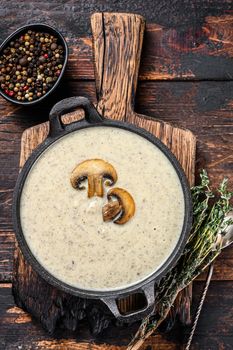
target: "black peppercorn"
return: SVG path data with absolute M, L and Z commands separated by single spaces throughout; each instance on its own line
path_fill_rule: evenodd
M 52 51 L 53 50 L 56 50 L 57 48 L 57 44 L 56 43 L 52 43 L 50 47 Z
M 27 57 L 25 56 L 19 60 L 19 64 L 23 66 L 26 66 L 28 62 L 27 59 Z

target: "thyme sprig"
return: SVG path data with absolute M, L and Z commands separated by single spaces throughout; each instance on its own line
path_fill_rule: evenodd
M 189 238 L 182 255 L 176 265 L 160 282 L 155 303 L 156 307 L 153 315 L 144 319 L 134 337 L 128 346 L 128 350 L 135 350 L 140 348 L 146 338 L 156 331 L 161 322 L 165 319 L 177 296 L 180 291 L 191 283 L 220 253 L 222 248 L 221 243 L 221 236 L 220 232 L 224 232 L 228 226 L 233 223 L 231 219 L 225 220 L 226 216 L 232 209 L 230 204 L 230 200 L 233 196 L 233 192 L 228 191 L 227 186 L 227 179 L 224 179 L 219 186 L 217 196 L 210 187 L 210 182 L 206 171 L 202 170 L 200 174 L 201 184 L 191 188 L 192 199 L 193 203 L 193 223 Z

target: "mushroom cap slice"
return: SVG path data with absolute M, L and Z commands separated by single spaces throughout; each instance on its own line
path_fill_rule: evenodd
M 101 159 L 90 159 L 82 162 L 77 165 L 72 172 L 70 180 L 73 187 L 80 190 L 84 189 L 86 187 L 81 186 L 81 182 L 88 179 L 88 197 L 91 197 L 95 195 L 102 197 L 103 195 L 103 184 L 105 179 L 109 181 L 105 181 L 105 185 L 110 186 L 114 184 L 117 180 L 117 174 L 115 168 L 109 163 Z
M 112 197 L 115 197 L 119 203 L 121 207 L 121 211 L 119 217 L 117 214 L 117 217 L 112 221 L 116 224 L 120 224 L 120 225 L 124 224 L 129 221 L 132 216 L 133 218 L 133 216 L 135 212 L 135 203 L 133 198 L 129 192 L 122 188 L 117 188 L 117 187 L 109 190 L 107 194 L 108 201 L 112 201 Z
M 108 203 L 103 206 L 102 211 L 103 220 L 106 222 L 107 221 L 113 221 L 122 211 L 122 207 L 119 202 L 118 200 L 110 200 Z

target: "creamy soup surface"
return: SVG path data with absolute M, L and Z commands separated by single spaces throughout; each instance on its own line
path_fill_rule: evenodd
M 111 290 L 123 288 L 136 283 L 146 278 L 161 266 L 173 251 L 181 233 L 184 217 L 184 197 L 178 176 L 166 156 L 154 145 L 142 137 L 122 129 L 110 127 L 95 127 L 79 130 L 58 140 L 43 153 L 31 169 L 22 191 L 20 206 L 20 215 L 22 228 L 27 242 L 33 254 L 43 267 L 58 279 L 72 286 L 90 290 Z M 118 225 L 111 222 L 104 222 L 102 216 L 102 206 L 107 203 L 106 194 L 111 187 L 104 187 L 105 193 L 103 198 L 97 197 L 87 198 L 87 183 L 84 183 L 86 189 L 81 191 L 72 187 L 70 181 L 71 173 L 77 164 L 88 159 L 100 158 L 112 164 L 118 173 L 118 181 L 114 186 L 121 187 L 130 192 L 134 199 L 136 207 L 135 215 L 126 223 L 122 225 Z

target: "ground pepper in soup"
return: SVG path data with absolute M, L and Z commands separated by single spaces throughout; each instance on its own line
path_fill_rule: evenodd
M 21 196 L 20 205 L 20 220 L 27 243 L 33 254 L 43 267 L 58 279 L 72 286 L 90 290 L 112 290 L 127 287 L 146 278 L 161 266 L 173 251 L 181 233 L 184 217 L 184 198 L 180 182 L 175 170 L 165 155 L 154 145 L 141 136 L 119 128 L 102 126 L 79 130 L 62 138 L 46 149 L 33 166 L 26 179 Z M 115 170 L 114 176 L 108 176 L 96 184 L 93 190 L 89 177 L 91 170 L 86 174 L 90 160 L 98 160 L 108 166 Z M 109 216 L 102 216 L 108 204 L 115 206 Z M 100 163 L 96 162 L 95 167 L 99 169 Z

